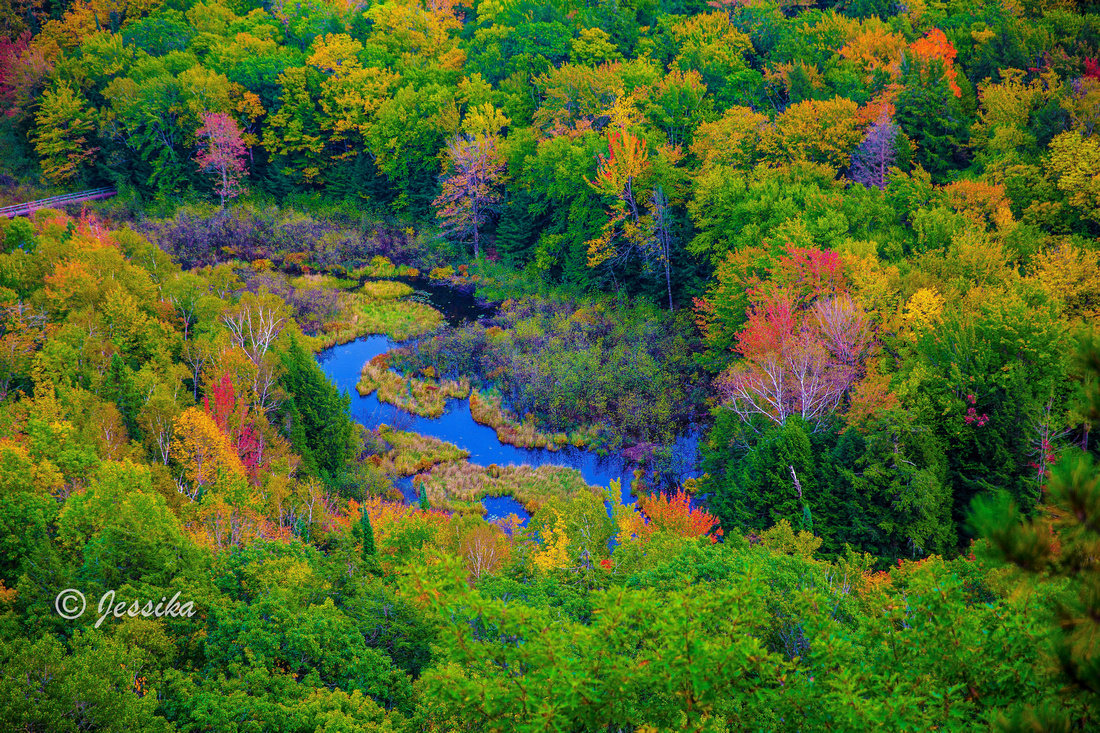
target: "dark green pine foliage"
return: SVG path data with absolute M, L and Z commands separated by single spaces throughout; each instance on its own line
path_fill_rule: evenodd
M 1047 504 L 1030 516 L 1023 514 L 1014 498 L 1006 491 L 981 496 L 972 503 L 971 528 L 986 540 L 994 556 L 1016 566 L 1039 581 L 1054 585 L 1055 613 L 1053 620 L 1053 669 L 1066 706 L 1018 707 L 1001 723 L 1001 730 L 1094 730 L 1100 722 L 1094 714 L 1100 693 L 1100 492 L 1100 465 L 1093 454 L 1075 446 L 1064 451 L 1051 471 L 1045 487 Z M 1080 407 L 1086 422 L 1083 436 L 1100 425 L 1100 340 L 1089 339 L 1081 350 L 1077 376 L 1085 388 Z
M 107 400 L 115 403 L 122 417 L 129 436 L 131 440 L 141 440 L 142 435 L 137 418 L 137 414 L 143 404 L 141 398 L 134 384 L 132 370 L 117 353 L 112 356 L 105 379 L 102 397 Z
M 356 449 L 354 425 L 350 417 L 350 397 L 337 391 L 336 387 L 327 379 L 316 362 L 296 340 L 280 355 L 285 372 L 279 383 L 287 394 L 287 399 L 281 408 L 280 420 L 295 452 L 299 453 L 308 472 L 331 485 L 335 485 L 342 475 L 347 463 L 354 458 Z
M 958 168 L 964 157 L 963 145 L 968 130 L 958 98 L 954 94 L 944 76 L 942 62 L 936 60 L 924 62 L 910 55 L 903 64 L 903 88 L 896 102 L 896 121 L 915 146 L 914 161 L 930 173 L 934 182 L 941 183 L 946 181 L 950 172 Z
M 503 207 L 496 231 L 495 247 L 505 263 L 518 268 L 523 268 L 534 259 L 535 246 L 542 224 L 539 217 L 533 214 L 531 210 L 536 198 L 521 188 L 510 197 Z
M 952 513 L 952 491 L 946 480 L 947 468 L 942 449 L 926 433 L 913 431 L 910 426 L 889 424 L 885 419 L 863 441 L 864 450 L 851 469 L 839 469 L 846 479 L 854 501 L 848 526 L 853 529 L 852 542 L 861 549 L 888 560 L 915 559 L 931 554 L 951 553 L 956 541 Z
M 795 529 L 810 531 L 815 506 L 818 502 L 816 470 L 810 440 L 800 420 L 791 418 L 784 425 L 771 427 L 746 454 L 740 463 L 741 470 L 731 475 L 719 486 L 711 504 L 724 523 L 754 531 L 767 530 L 786 518 Z
M 921 389 L 922 405 L 912 431 L 933 435 L 937 445 L 928 450 L 945 457 L 947 468 L 945 482 L 952 487 L 955 521 L 964 525 L 972 498 L 992 490 L 1007 490 L 1025 513 L 1030 513 L 1039 501 L 1040 488 L 1029 462 L 1033 460 L 1036 428 L 1046 411 L 1055 416 L 1067 407 L 1063 377 L 1068 344 L 1063 324 L 1045 296 L 1026 299 L 982 303 L 979 314 L 949 314 L 938 328 L 922 336 L 916 345 L 921 367 L 926 370 Z
M 789 90 L 788 94 L 790 104 L 796 104 L 803 101 L 815 98 L 814 88 L 805 68 L 802 64 L 795 64 L 789 75 Z
M 373 528 L 370 521 L 369 512 L 364 510 L 359 525 L 359 532 L 362 543 L 362 556 L 365 561 L 374 558 L 376 554 L 375 540 Z
M 430 503 L 427 496 L 425 488 L 423 482 L 420 487 L 419 498 L 419 505 L 421 510 L 426 511 L 430 510 Z

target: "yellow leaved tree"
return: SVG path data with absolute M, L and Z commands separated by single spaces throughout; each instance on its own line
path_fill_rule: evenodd
M 234 478 L 245 479 L 245 469 L 228 438 L 218 427 L 210 416 L 199 408 L 187 408 L 176 420 L 172 441 L 172 455 L 183 468 L 186 487 L 182 487 L 195 500 L 203 490 L 224 480 Z

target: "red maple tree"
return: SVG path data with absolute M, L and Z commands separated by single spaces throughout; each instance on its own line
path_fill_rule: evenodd
M 261 465 L 264 444 L 263 439 L 257 429 L 247 401 L 237 396 L 230 376 L 226 373 L 212 387 L 203 398 L 203 409 L 210 416 L 221 431 L 228 436 L 242 463 L 250 475 L 255 475 L 256 469 Z
M 861 374 L 864 358 L 872 340 L 869 320 L 848 296 L 839 256 L 813 248 L 791 248 L 775 267 L 767 281 L 757 279 L 752 287 L 746 325 L 736 337 L 736 351 L 744 358 L 721 374 L 716 383 L 725 403 L 748 423 L 758 414 L 779 425 L 795 414 L 813 424 L 838 407 L 844 395 Z
M 247 174 L 245 159 L 247 148 L 242 138 L 240 128 L 236 120 L 224 113 L 206 113 L 203 117 L 204 123 L 196 133 L 199 143 L 199 151 L 196 159 L 202 171 L 216 175 L 215 189 L 221 199 L 221 205 L 224 209 L 226 199 L 239 195 L 244 189 L 241 179 Z
M 654 531 L 659 530 L 685 537 L 701 537 L 710 533 L 711 542 L 716 543 L 718 537 L 724 535 L 718 519 L 704 510 L 691 507 L 691 496 L 681 488 L 675 494 L 660 493 L 640 498 L 638 502 L 643 514 L 649 520 L 642 531 L 650 535 Z

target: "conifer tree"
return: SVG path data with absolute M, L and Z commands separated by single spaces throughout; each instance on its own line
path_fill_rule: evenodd
M 1005 492 L 993 497 L 979 497 L 972 504 L 971 525 L 989 542 L 994 555 L 1055 586 L 1056 628 L 1053 635 L 1053 660 L 1065 693 L 1082 693 L 1066 699 L 1076 704 L 1057 709 L 1052 707 L 1020 708 L 1001 723 L 1006 730 L 1069 730 L 1072 726 L 1087 730 L 1097 722 L 1089 711 L 1095 709 L 1100 691 L 1100 466 L 1091 453 L 1069 447 L 1051 470 L 1046 487 L 1046 503 L 1033 516 L 1025 517 Z M 1082 412 L 1093 427 L 1100 421 L 1100 340 L 1089 338 L 1079 354 L 1077 377 L 1083 386 Z
M 103 398 L 114 402 L 123 418 L 130 439 L 140 441 L 142 437 L 141 430 L 136 418 L 139 409 L 143 406 L 143 402 L 133 382 L 133 372 L 117 353 L 112 356 L 108 369 L 103 389 Z
M 361 519 L 359 524 L 359 528 L 362 541 L 362 556 L 364 561 L 368 561 L 376 555 L 374 532 L 370 520 L 369 512 L 364 508 Z
M 280 355 L 285 370 L 280 382 L 288 397 L 281 407 L 280 415 L 284 425 L 284 434 L 290 439 L 293 449 L 302 456 L 305 467 L 312 473 L 331 485 L 337 481 L 348 461 L 354 458 L 356 449 L 356 434 L 349 414 L 350 396 L 341 393 L 327 379 L 315 360 L 307 353 L 296 340 Z

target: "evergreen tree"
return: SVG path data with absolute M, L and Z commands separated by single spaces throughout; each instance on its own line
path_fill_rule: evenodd
M 122 417 L 130 440 L 141 440 L 142 434 L 137 419 L 137 414 L 143 405 L 140 395 L 134 385 L 132 370 L 128 367 L 118 353 L 112 356 L 105 379 L 103 390 L 103 398 L 115 403 Z
M 423 482 L 420 487 L 419 498 L 419 503 L 421 510 L 426 511 L 430 510 L 430 504 L 427 496 L 425 487 Z
M 365 562 L 375 557 L 376 551 L 374 533 L 370 520 L 369 512 L 364 509 L 359 525 L 359 530 L 362 542 L 362 556 Z
M 851 470 L 843 469 L 857 503 L 858 511 L 853 511 L 865 524 L 866 535 L 857 539 L 860 549 L 893 560 L 900 558 L 912 559 L 931 554 L 951 553 L 956 541 L 952 512 L 952 491 L 946 480 L 947 468 L 942 446 L 904 422 L 893 423 L 884 419 L 865 438 L 863 455 L 858 458 Z
M 914 161 L 930 173 L 934 182 L 943 183 L 951 171 L 956 169 L 964 156 L 963 143 L 968 128 L 958 100 L 945 76 L 942 62 L 937 59 L 925 60 L 910 55 L 904 63 L 903 89 L 898 97 L 896 105 L 896 121 L 915 146 Z
M 295 451 L 301 455 L 308 472 L 333 486 L 348 462 L 354 457 L 356 448 L 354 425 L 350 417 L 350 396 L 339 393 L 334 385 L 329 382 L 314 359 L 294 340 L 280 356 L 286 371 L 279 382 L 289 396 L 280 409 L 285 434 Z
M 514 267 L 523 268 L 534 259 L 535 246 L 542 224 L 532 212 L 531 208 L 536 202 L 536 198 L 522 188 L 512 194 L 502 207 L 501 214 L 496 231 L 495 248 L 506 263 Z
M 1100 691 L 1100 466 L 1091 453 L 1070 447 L 1052 469 L 1046 486 L 1047 503 L 1031 517 L 1025 516 L 1007 491 L 977 498 L 972 505 L 971 526 L 990 543 L 993 554 L 1041 580 L 1053 583 L 1056 608 L 1053 653 L 1056 674 L 1061 678 L 1063 694 L 1084 693 L 1067 699 L 1065 708 L 1018 708 L 1003 727 L 1012 730 L 1049 730 L 1090 729 L 1097 721 L 1088 717 L 1088 708 L 1096 705 Z M 1100 423 L 1100 341 L 1090 340 L 1080 354 L 1079 377 L 1085 388 L 1082 411 L 1092 427 Z M 1075 709 L 1084 700 L 1088 704 L 1084 712 Z
M 764 531 L 786 518 L 795 528 L 811 531 L 814 506 L 818 505 L 816 474 L 810 440 L 799 418 L 789 418 L 784 424 L 768 430 L 744 456 L 739 475 L 728 476 L 709 503 L 725 526 L 740 526 L 751 530 Z

